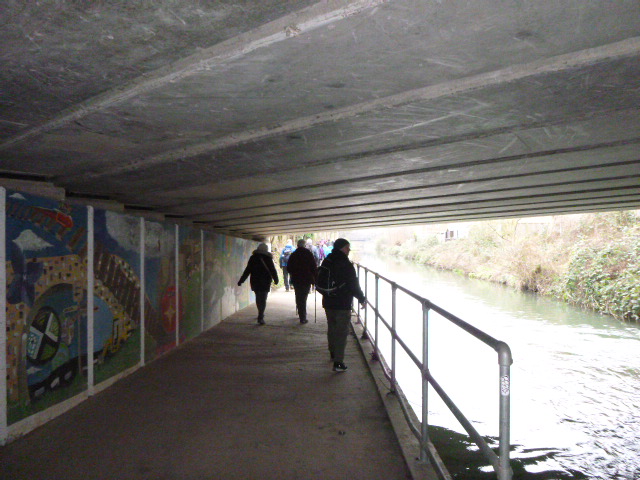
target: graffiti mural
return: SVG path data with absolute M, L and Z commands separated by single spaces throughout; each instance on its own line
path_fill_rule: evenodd
M 236 287 L 237 282 L 254 247 L 253 243 L 245 240 L 204 231 L 204 259 L 205 264 L 204 281 L 204 297 L 205 301 L 204 322 L 204 328 L 208 329 L 236 311 L 249 305 L 254 299 L 248 288 Z
M 87 241 L 87 216 L 85 207 L 71 207 L 63 203 L 13 191 L 6 191 L 6 210 L 7 334 L 7 389 L 8 423 L 10 424 L 87 389 L 86 375 L 87 357 L 86 333 L 87 329 L 86 303 Z
M 146 221 L 145 227 L 145 358 L 147 362 L 176 346 L 176 316 L 182 319 L 184 302 L 176 299 L 175 266 L 175 225 Z
M 141 290 L 140 277 L 140 224 L 138 218 L 102 210 L 96 210 L 94 216 L 95 241 L 94 246 L 94 346 L 97 354 L 95 360 L 95 382 L 98 383 L 135 365 L 140 359 L 140 294 Z
M 9 190 L 6 194 L 6 299 L 7 345 L 5 358 L 7 369 L 7 424 L 10 425 L 86 391 L 88 387 L 89 369 L 93 371 L 95 386 L 138 365 L 143 354 L 146 363 L 176 346 L 176 341 L 187 341 L 254 301 L 250 288 L 235 286 L 256 243 L 180 225 L 176 253 L 176 226 L 172 224 L 144 221 L 144 240 L 140 218 L 99 209 L 94 209 L 93 308 L 88 313 L 88 207 L 70 205 L 24 193 Z M 88 350 L 89 324 L 93 333 L 93 348 Z M 144 331 L 140 324 L 141 302 L 144 302 Z
M 180 327 L 180 333 L 181 341 L 190 339 L 200 334 L 202 329 L 201 314 L 201 246 L 200 231 L 189 227 L 179 226 L 179 258 L 178 256 L 179 287 L 180 296 L 184 302 L 184 315 L 181 320 Z

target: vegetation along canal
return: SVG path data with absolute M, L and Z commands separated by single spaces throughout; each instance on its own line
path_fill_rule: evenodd
M 365 255 L 361 264 L 424 297 L 510 346 L 514 361 L 511 370 L 511 451 L 514 479 L 606 479 L 639 480 L 640 475 L 640 329 L 637 324 L 630 324 L 533 294 L 524 293 L 495 284 L 433 269 Z M 498 426 L 498 360 L 494 351 L 434 314 L 430 314 L 429 363 L 431 373 L 480 433 L 497 447 Z M 432 440 L 456 480 L 495 479 L 495 474 L 434 391 L 429 389 L 429 418 Z M 421 310 L 407 298 L 397 297 L 397 329 L 417 356 L 421 357 Z M 407 371 L 397 374 L 398 381 L 418 416 L 421 411 L 420 374 L 407 357 L 398 353 L 397 367 Z M 388 336 L 380 331 L 379 346 L 385 358 L 390 359 Z M 379 308 L 384 311 L 389 295 L 380 283 Z M 375 283 L 369 275 L 369 300 L 374 301 Z M 369 329 L 373 328 L 373 313 L 368 311 Z

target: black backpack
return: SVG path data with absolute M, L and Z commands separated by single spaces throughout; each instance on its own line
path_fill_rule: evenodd
M 345 282 L 339 284 L 336 279 L 331 270 L 332 264 L 333 263 L 330 259 L 326 258 L 318 269 L 318 273 L 316 281 L 316 290 L 322 295 L 331 297 L 336 296 L 339 289 L 345 285 Z

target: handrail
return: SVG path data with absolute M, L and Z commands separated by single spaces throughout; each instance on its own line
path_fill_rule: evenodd
M 355 262 L 359 278 L 361 268 L 365 273 L 365 293 L 368 305 L 375 315 L 374 359 L 379 359 L 383 362 L 385 374 L 390 381 L 392 393 L 396 391 L 395 358 L 396 344 L 400 346 L 421 372 L 423 385 L 422 390 L 422 423 L 418 426 L 413 424 L 403 402 L 399 402 L 412 432 L 420 442 L 420 458 L 423 462 L 427 456 L 443 478 L 451 478 L 428 437 L 428 384 L 432 386 L 496 471 L 498 480 L 511 480 L 513 475 L 510 465 L 510 366 L 513 362 L 509 346 L 504 342 L 496 339 L 452 314 L 439 306 L 377 273 Z M 498 354 L 500 391 L 499 400 L 499 447 L 497 455 L 458 408 L 431 374 L 428 367 L 428 338 L 429 330 L 428 313 L 430 309 L 495 350 Z M 422 362 L 400 337 L 396 330 L 396 294 L 398 289 L 422 304 L 423 318 L 423 337 Z M 379 308 L 379 280 L 383 280 L 391 285 L 392 319 L 390 324 L 381 314 Z M 391 335 L 391 368 L 383 358 L 378 348 L 378 327 L 381 322 Z M 369 300 L 367 273 L 375 275 L 375 304 Z M 371 341 L 366 308 L 365 313 L 363 337 Z M 356 312 L 360 322 L 360 313 Z

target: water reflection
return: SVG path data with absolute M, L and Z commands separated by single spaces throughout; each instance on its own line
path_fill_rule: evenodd
M 515 291 L 487 282 L 469 279 L 454 274 L 366 256 L 360 263 L 421 295 L 496 338 L 509 344 L 513 354 L 511 397 L 511 433 L 514 479 L 640 479 L 640 332 L 637 327 L 553 300 Z M 436 315 L 430 314 L 429 363 L 432 374 L 480 433 L 497 445 L 498 423 L 498 366 L 495 352 Z M 457 480 L 495 478 L 494 472 L 483 463 L 481 455 L 469 455 L 476 449 L 462 428 L 433 391 L 429 393 L 429 421 L 437 447 Z M 398 330 L 420 359 L 422 332 L 420 307 L 408 298 L 398 296 Z M 405 369 L 397 378 L 415 411 L 420 416 L 421 389 L 420 376 L 408 356 L 398 353 L 397 365 Z M 390 319 L 390 289 L 380 282 L 379 308 Z M 384 355 L 389 359 L 389 336 L 380 329 L 378 342 Z M 369 300 L 374 291 L 374 280 L 369 278 Z

